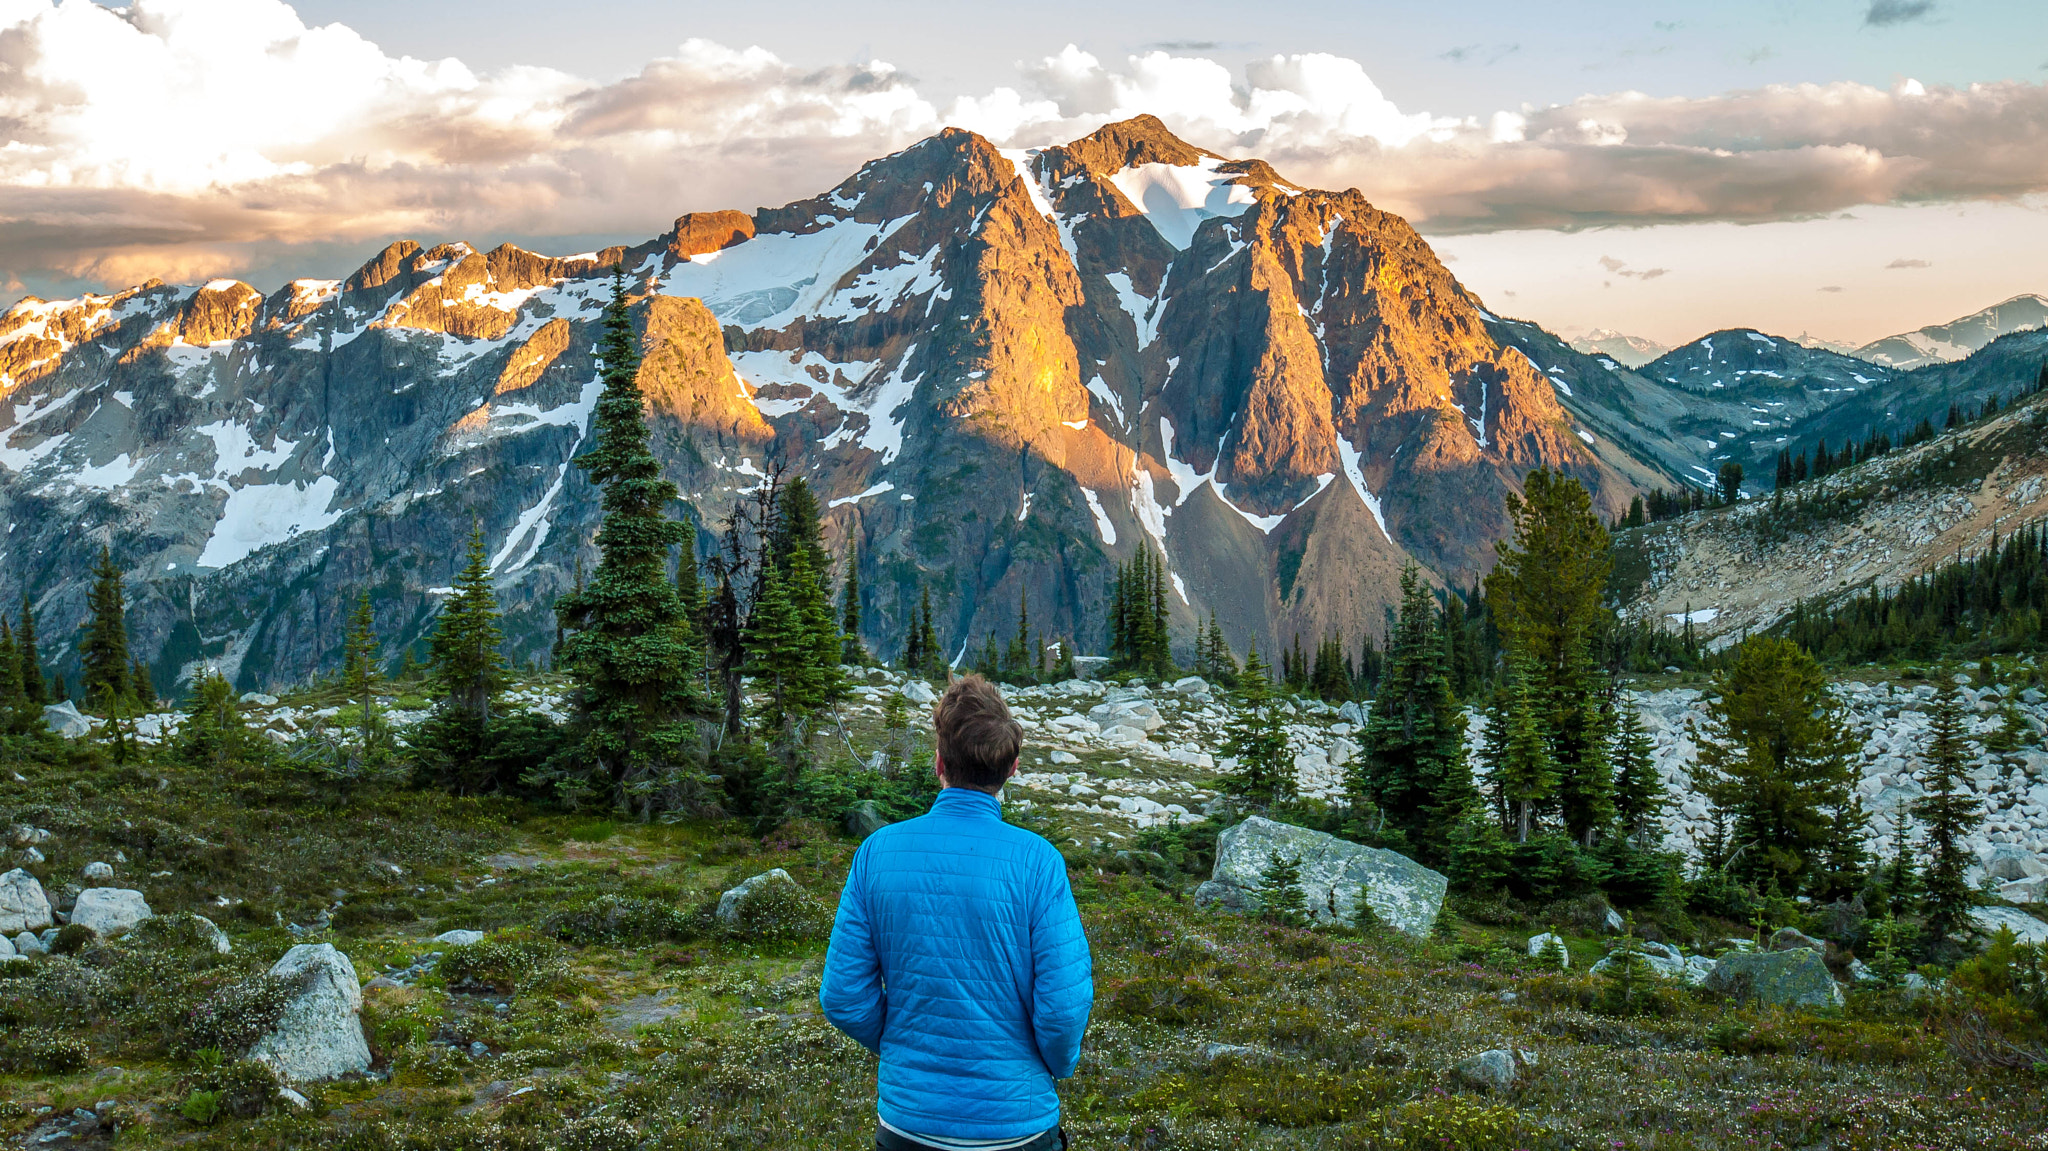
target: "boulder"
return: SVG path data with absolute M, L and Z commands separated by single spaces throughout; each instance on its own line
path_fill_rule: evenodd
M 862 839 L 887 825 L 889 821 L 883 815 L 877 805 L 872 800 L 863 800 L 849 806 L 843 818 L 846 833 L 856 839 Z
M 1172 689 L 1181 694 L 1191 696 L 1207 697 L 1211 692 L 1210 686 L 1205 679 L 1199 676 L 1188 676 L 1175 681 L 1172 685 Z
M 2048 877 L 2036 877 L 2004 883 L 1998 889 L 1999 896 L 2009 902 L 2020 904 L 2048 902 Z
M 38 880 L 25 870 L 15 869 L 0 875 L 0 935 L 15 935 L 27 931 L 36 931 L 53 925 L 52 908 Z
M 1728 954 L 1719 959 L 1703 984 L 1706 988 L 1744 999 L 1753 999 L 1776 1006 L 1841 1006 L 1846 1000 L 1819 952 L 1802 947 L 1783 951 Z
M 348 957 L 327 943 L 295 945 L 269 970 L 272 977 L 289 981 L 298 988 L 274 1027 L 250 1048 L 246 1057 L 266 1065 L 287 1083 L 315 1082 L 368 1071 L 371 1055 L 360 1023 L 362 996 L 356 973 Z
M 1768 947 L 1770 951 L 1787 951 L 1797 949 L 1805 949 L 1825 953 L 1825 944 L 1792 927 L 1782 927 L 1771 935 Z
M 47 954 L 48 948 L 36 934 L 25 930 L 16 935 L 11 942 L 18 956 L 28 957 Z
M 2016 881 L 2048 876 L 2048 863 L 2038 854 L 2014 844 L 1993 845 L 1980 859 L 1987 874 L 1999 881 Z
M 48 730 L 67 739 L 85 738 L 93 731 L 91 718 L 80 713 L 73 702 L 66 700 L 57 704 L 45 705 L 42 717 Z
M 1070 752 L 1063 750 L 1054 750 L 1048 754 L 1048 761 L 1055 765 L 1076 765 L 1080 763 L 1079 757 Z
M 256 692 L 248 692 L 240 696 L 240 703 L 264 707 L 273 707 L 279 702 L 278 697 L 266 693 Z
M 1508 1091 L 1515 1081 L 1516 1065 L 1513 1053 L 1504 1049 L 1493 1049 L 1472 1056 L 1456 1065 L 1455 1072 L 1458 1079 L 1467 1085 L 1497 1093 Z
M 1972 910 L 1967 918 L 1977 933 L 1987 938 L 1995 936 L 2001 927 L 2010 929 L 2019 942 L 2038 944 L 2048 942 L 2048 924 L 2018 909 L 2007 907 L 1985 907 Z
M 1363 711 L 1357 702 L 1347 702 L 1338 709 L 1338 715 L 1342 721 L 1355 725 L 1362 725 L 1364 721 Z
M 141 892 L 130 889 L 106 888 L 91 888 L 80 893 L 70 912 L 70 922 L 88 927 L 103 938 L 110 938 L 129 931 L 152 913 Z
M 1546 932 L 1531 937 L 1527 942 L 1527 955 L 1532 958 L 1540 958 L 1546 949 L 1554 944 L 1557 950 L 1560 968 L 1570 968 L 1570 957 L 1562 937 L 1552 932 Z
M 194 913 L 189 913 L 184 917 L 194 923 L 216 953 L 224 955 L 232 954 L 232 944 L 220 927 L 207 917 Z
M 776 895 L 800 894 L 801 888 L 784 869 L 777 868 L 754 876 L 722 893 L 714 914 L 720 923 L 730 926 L 740 926 L 747 917 L 750 905 Z
M 433 938 L 432 942 L 452 946 L 468 946 L 482 941 L 486 936 L 484 932 L 466 929 L 456 929 L 441 933 Z
M 1446 890 L 1446 877 L 1397 853 L 1352 843 L 1328 834 L 1252 816 L 1219 834 L 1213 874 L 1194 894 L 1198 904 L 1218 903 L 1233 910 L 1253 909 L 1262 874 L 1272 854 L 1300 859 L 1302 887 L 1311 916 L 1320 923 L 1340 922 L 1353 922 L 1361 892 L 1380 921 L 1414 937 L 1426 936 L 1437 921 Z
M 4 936 L 0 936 L 0 960 L 19 958 L 11 941 Z
M 1673 949 L 1652 943 L 1638 943 L 1638 955 L 1658 978 L 1697 985 L 1702 978 L 1688 962 Z M 1617 954 L 1611 953 L 1591 966 L 1588 971 L 1597 975 L 1615 975 L 1619 973 L 1620 962 Z
M 931 705 L 937 702 L 938 697 L 929 684 L 922 680 L 913 678 L 901 686 L 900 693 L 913 704 Z
M 98 882 L 114 879 L 114 868 L 109 864 L 104 862 L 96 861 L 87 864 L 81 871 L 82 878 L 88 881 Z

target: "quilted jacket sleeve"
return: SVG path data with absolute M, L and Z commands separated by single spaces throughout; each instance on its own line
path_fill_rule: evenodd
M 863 895 L 866 851 L 857 852 L 840 899 L 828 949 L 819 995 L 821 1008 L 828 1021 L 869 1050 L 878 1052 L 886 1018 L 887 1005 L 878 956 Z
M 1048 877 L 1041 886 L 1039 904 L 1032 928 L 1034 987 L 1032 1024 L 1038 1052 L 1054 1078 L 1067 1078 L 1075 1072 L 1092 1004 L 1092 959 L 1062 859 L 1054 853 L 1047 866 Z

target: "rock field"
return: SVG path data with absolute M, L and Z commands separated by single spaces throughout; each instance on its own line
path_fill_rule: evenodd
M 1125 687 L 1087 679 L 1007 690 L 1013 713 L 1027 732 L 1023 763 L 1005 798 L 1015 805 L 1042 810 L 1076 843 L 1125 841 L 1137 830 L 1197 817 L 1218 803 L 1217 782 L 1235 767 L 1220 751 L 1229 720 L 1227 697 L 1196 676 L 1167 685 Z M 2048 755 L 2039 748 L 2048 726 L 2048 696 L 2032 687 L 2011 696 L 2027 726 L 2021 750 L 2004 756 L 1981 754 L 1970 779 L 1985 803 L 1988 818 L 1969 844 L 1980 861 L 1970 879 L 1994 881 L 2001 895 L 2017 903 L 2048 900 Z M 1893 818 L 1922 793 L 1917 775 L 1936 684 L 1846 682 L 1834 686 L 1860 743 L 1861 796 L 1871 814 L 1872 850 L 1887 855 Z M 1703 694 L 1694 687 L 1629 692 L 1655 741 L 1657 766 L 1672 802 L 1663 819 L 1666 847 L 1692 856 L 1709 831 L 1709 806 L 1692 781 L 1698 754 L 1691 727 L 1705 719 Z M 1369 705 L 1296 699 L 1282 703 L 1301 795 L 1328 801 L 1341 797 L 1345 768 L 1359 752 L 1358 733 Z M 282 744 L 338 714 L 335 707 L 305 708 L 253 693 L 243 698 L 250 720 Z M 854 681 L 848 708 L 878 718 L 892 692 L 902 690 L 915 709 L 930 702 L 930 687 L 887 670 L 847 668 Z M 1975 707 L 1973 733 L 1997 731 L 2008 688 L 1964 686 Z M 505 703 L 561 718 L 566 707 L 557 690 L 529 684 L 506 693 Z M 151 743 L 173 736 L 181 716 L 163 711 L 136 720 L 137 738 Z M 387 707 L 386 720 L 402 727 L 427 713 Z M 79 726 L 52 708 L 51 727 Z M 1471 747 L 1477 743 L 1481 719 L 1471 718 Z

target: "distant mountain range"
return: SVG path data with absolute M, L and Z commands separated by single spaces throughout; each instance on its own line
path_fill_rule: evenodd
M 514 656 L 538 658 L 554 638 L 552 598 L 591 565 L 598 498 L 577 467 L 597 389 L 593 339 L 614 264 L 628 272 L 654 444 L 709 549 L 733 507 L 775 471 L 808 477 L 824 502 L 829 545 L 858 542 L 868 642 L 893 655 L 921 592 L 932 591 L 943 643 L 956 652 L 1013 631 L 1021 597 L 1036 629 L 1100 649 L 1110 573 L 1144 546 L 1165 556 L 1177 635 L 1214 614 L 1237 649 L 1382 634 L 1404 563 L 1462 587 L 1485 572 L 1507 524 L 1503 500 L 1538 465 L 1577 476 L 1610 519 L 1647 487 L 1706 482 L 1730 458 L 1763 476 L 1779 447 L 1900 422 L 2032 382 L 2046 349 L 2040 332 L 2004 337 L 1959 363 L 1903 372 L 1756 332 L 1722 332 L 1635 364 L 1488 311 L 1406 223 L 1357 195 L 1296 186 L 1268 165 L 1194 149 L 1145 116 L 1051 149 L 1007 152 L 955 129 L 868 164 L 833 190 L 779 208 L 690 214 L 653 240 L 575 257 L 398 242 L 341 280 L 298 280 L 268 295 L 228 280 L 16 305 L 0 318 L 0 604 L 31 594 L 52 660 L 70 674 L 93 561 L 105 545 L 127 573 L 135 643 L 166 687 L 205 659 L 247 688 L 288 682 L 337 663 L 346 605 L 366 587 L 389 651 L 429 633 L 472 521 L 484 527 Z
M 1909 369 L 1962 359 L 2006 334 L 2048 326 L 2048 298 L 2032 294 L 2023 294 L 1958 319 L 1883 338 L 1860 346 L 1802 334 L 1791 341 L 1804 347 L 1840 353 L 1886 367 Z M 1594 329 L 1570 341 L 1571 348 L 1586 354 L 1605 355 L 1630 368 L 1643 367 L 1672 349 L 1655 341 L 1606 329 Z

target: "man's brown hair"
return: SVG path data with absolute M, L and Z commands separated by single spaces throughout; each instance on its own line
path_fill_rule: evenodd
M 949 785 L 993 792 L 1002 787 L 1018 757 L 1022 740 L 1022 728 L 1012 717 L 998 689 L 979 675 L 970 675 L 954 682 L 934 707 L 934 720 L 938 753 Z

